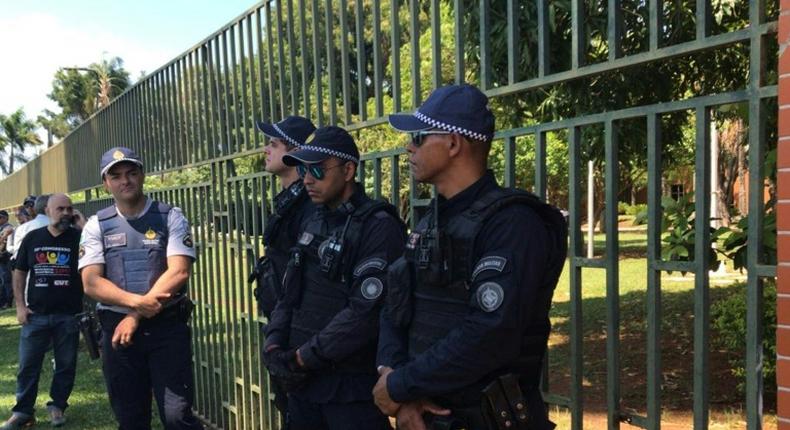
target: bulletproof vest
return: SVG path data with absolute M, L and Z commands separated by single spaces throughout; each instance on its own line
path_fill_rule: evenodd
M 104 248 L 105 266 L 105 277 L 122 289 L 128 292 L 141 295 L 146 294 L 158 279 L 167 269 L 168 217 L 171 207 L 155 200 L 144 215 L 136 219 L 126 219 L 118 215 L 114 205 L 97 212 Z
M 301 180 L 297 180 L 275 197 L 273 204 L 273 211 L 264 230 L 263 241 L 266 250 L 265 257 L 261 258 L 255 270 L 258 283 L 255 293 L 261 312 L 268 317 L 282 293 L 281 281 L 288 262 L 290 249 L 296 244 L 296 237 L 291 237 L 291 223 L 295 222 L 294 217 L 299 210 L 304 210 L 308 207 L 309 199 Z
M 409 329 L 409 354 L 413 358 L 426 350 L 449 333 L 454 328 L 462 325 L 472 299 L 473 268 L 477 261 L 472 260 L 475 241 L 486 239 L 477 237 L 485 222 L 493 215 L 504 208 L 516 204 L 528 206 L 536 212 L 545 223 L 554 243 L 545 244 L 552 257 L 536 308 L 545 303 L 546 313 L 567 253 L 567 229 L 564 219 L 558 210 L 540 201 L 536 196 L 524 191 L 497 187 L 480 198 L 466 210 L 450 218 L 442 228 L 436 228 L 434 215 L 431 211 L 421 221 L 407 242 L 405 256 L 415 274 L 413 289 L 413 311 Z M 530 367 L 538 372 L 549 330 L 546 315 L 535 319 L 522 340 L 523 350 L 519 363 L 514 363 L 510 371 L 531 372 Z M 528 378 L 537 380 L 537 373 Z
M 355 250 L 358 249 L 364 223 L 370 216 L 384 216 L 395 213 L 395 208 L 389 204 L 364 197 L 365 201 L 356 207 L 349 202 L 343 204 L 339 209 L 347 214 L 345 222 L 326 231 L 322 228 L 323 220 L 321 216 L 313 216 L 299 239 L 298 246 L 301 257 L 301 294 L 294 308 L 290 336 L 290 345 L 297 348 L 328 325 L 335 315 L 345 308 L 352 293 L 353 272 L 355 261 L 351 261 Z M 375 360 L 375 342 L 368 349 L 355 354 L 344 362 L 335 364 L 335 368 L 342 371 L 376 371 L 368 365 Z

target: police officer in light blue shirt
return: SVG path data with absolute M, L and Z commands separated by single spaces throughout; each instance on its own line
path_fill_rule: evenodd
M 131 149 L 120 147 L 108 150 L 102 157 L 100 171 L 104 186 L 113 195 L 114 204 L 100 211 L 87 222 L 81 238 L 79 267 L 86 293 L 98 302 L 97 308 L 103 331 L 102 351 L 103 369 L 111 405 L 121 429 L 151 429 L 151 393 L 156 400 L 161 421 L 166 429 L 203 429 L 202 425 L 191 412 L 194 395 L 194 384 L 191 366 L 191 345 L 188 321 L 192 305 L 186 294 L 186 286 L 196 254 L 188 223 L 180 209 L 148 198 L 143 193 L 144 172 L 142 160 Z

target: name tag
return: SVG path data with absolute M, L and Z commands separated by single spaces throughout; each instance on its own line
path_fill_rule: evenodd
M 122 247 L 127 245 L 127 239 L 125 233 L 120 233 L 104 236 L 104 248 Z

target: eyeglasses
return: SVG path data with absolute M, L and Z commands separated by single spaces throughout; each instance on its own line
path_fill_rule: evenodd
M 346 163 L 342 163 L 337 165 L 329 167 L 325 167 L 319 164 L 300 164 L 296 166 L 297 172 L 300 178 L 304 179 L 308 171 L 312 177 L 313 177 L 317 180 L 323 180 L 325 176 L 325 171 L 342 166 Z
M 436 130 L 430 130 L 428 131 L 422 131 L 418 132 L 410 133 L 411 139 L 410 143 L 416 147 L 420 147 L 424 142 L 424 137 L 432 135 L 448 135 L 453 134 L 452 132 Z

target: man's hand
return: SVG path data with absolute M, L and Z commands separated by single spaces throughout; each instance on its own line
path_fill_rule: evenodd
M 283 388 L 287 392 L 292 392 L 299 389 L 306 384 L 309 377 L 309 374 L 299 368 L 296 362 L 296 352 L 293 350 L 284 351 L 275 345 L 267 349 L 263 356 L 263 362 L 269 373 L 271 378 L 277 381 Z
M 427 430 L 423 417 L 424 412 L 430 413 L 434 415 L 449 415 L 451 411 L 440 407 L 428 400 L 421 400 L 402 404 L 396 415 L 397 428 L 400 430 Z
M 19 323 L 19 324 L 23 325 L 27 324 L 28 320 L 28 316 L 33 313 L 32 312 L 27 306 L 17 304 L 16 309 L 17 319 Z
M 118 349 L 119 346 L 126 347 L 132 345 L 132 338 L 139 324 L 139 317 L 136 313 L 131 313 L 122 319 L 120 323 L 117 325 L 111 340 L 113 349 Z
M 170 297 L 170 293 L 158 293 L 154 294 L 150 293 L 142 296 L 136 296 L 135 301 L 132 307 L 139 315 L 145 318 L 152 318 L 162 310 L 162 303 Z
M 387 376 L 394 370 L 387 366 L 380 366 L 378 370 L 380 376 L 373 389 L 374 402 L 385 415 L 390 416 L 395 416 L 402 404 L 393 401 L 388 392 L 387 387 Z

